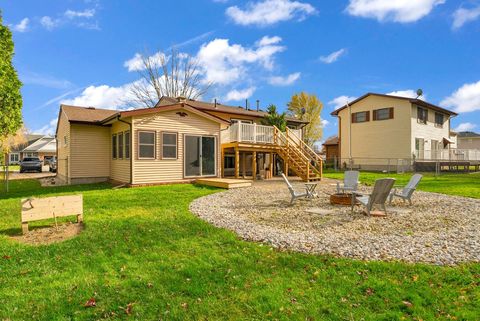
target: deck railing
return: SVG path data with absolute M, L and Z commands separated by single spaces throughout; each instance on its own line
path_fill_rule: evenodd
M 271 144 L 275 144 L 274 131 L 274 126 L 268 126 L 255 124 L 243 123 L 238 123 L 238 122 L 231 125 L 228 130 L 230 134 L 223 136 L 230 141 L 227 142 L 245 142 L 254 143 Z M 289 129 L 292 132 L 300 139 L 301 135 L 302 135 L 301 130 Z M 228 141 L 223 141 L 221 142 L 225 143 Z
M 416 150 L 414 154 L 415 155 L 415 159 L 420 160 L 434 160 L 457 161 L 480 161 L 480 150 L 470 149 L 439 149 L 437 150 Z

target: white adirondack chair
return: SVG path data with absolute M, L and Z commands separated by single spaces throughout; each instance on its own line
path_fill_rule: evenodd
M 290 204 L 291 204 L 297 199 L 301 198 L 305 198 L 309 197 L 309 193 L 305 191 L 304 193 L 295 191 L 293 187 L 288 180 L 286 176 L 285 176 L 283 172 L 281 175 L 285 182 L 286 183 L 291 195 L 291 199 Z
M 385 178 L 376 180 L 372 193 L 368 195 L 363 195 L 359 194 L 354 198 L 362 205 L 366 208 L 366 212 L 370 217 L 371 210 L 377 205 L 386 213 L 386 208 L 385 204 L 393 186 L 396 180 L 392 178 Z M 352 203 L 352 212 L 353 210 L 353 201 Z
M 411 198 L 419 183 L 423 176 L 424 175 L 418 174 L 414 174 L 409 181 L 407 185 L 402 188 L 401 189 L 401 190 L 397 192 L 397 188 L 400 189 L 400 187 L 394 188 L 390 195 L 389 200 L 390 204 L 395 196 L 401 198 L 405 202 L 407 199 L 410 205 L 412 204 Z
M 359 171 L 345 171 L 344 175 L 344 179 L 343 183 L 337 182 L 337 193 L 354 192 L 357 190 L 359 177 Z

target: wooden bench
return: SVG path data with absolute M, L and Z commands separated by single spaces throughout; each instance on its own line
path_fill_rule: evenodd
M 28 233 L 28 222 L 54 218 L 61 217 L 76 215 L 79 223 L 83 221 L 83 195 L 72 195 L 70 196 L 62 196 L 42 198 L 30 198 L 21 200 L 21 212 L 22 230 L 23 234 Z

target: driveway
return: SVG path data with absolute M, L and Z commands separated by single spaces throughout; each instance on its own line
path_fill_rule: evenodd
M 41 178 L 50 177 L 57 175 L 54 173 L 49 172 L 49 166 L 43 166 L 42 169 L 42 173 L 35 172 L 31 172 L 19 173 L 18 171 L 12 172 L 10 172 L 9 178 L 10 180 L 29 179 L 37 179 Z

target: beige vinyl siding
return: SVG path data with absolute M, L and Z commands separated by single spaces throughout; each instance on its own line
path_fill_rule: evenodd
M 444 138 L 450 139 L 450 118 L 448 114 L 444 114 L 444 122 L 443 127 L 435 127 L 435 115 L 436 111 L 420 106 L 421 108 L 426 109 L 428 113 L 427 122 L 426 124 L 418 123 L 417 118 L 417 114 L 418 110 L 416 105 L 411 105 L 411 126 L 412 130 L 411 143 L 411 156 L 415 151 L 415 139 L 420 138 L 424 139 L 424 149 L 428 155 L 424 156 L 430 156 L 431 146 L 432 139 L 438 142 L 442 142 Z M 453 145 L 449 147 L 456 147 Z
M 58 125 L 57 140 L 57 176 L 59 179 L 68 183 L 68 178 L 70 177 L 69 170 L 70 146 L 70 124 L 64 112 L 62 110 L 59 117 Z
M 379 164 L 379 159 L 394 158 L 398 159 L 411 158 L 411 103 L 406 100 L 371 95 L 356 103 L 350 107 L 352 113 L 367 111 L 371 112 L 369 121 L 351 124 L 352 134 L 351 156 L 358 163 L 368 164 L 370 162 Z M 340 145 L 342 162 L 347 161 L 350 156 L 349 145 L 350 134 L 349 134 L 351 119 L 348 107 L 339 112 L 340 122 Z M 373 110 L 394 107 L 393 119 L 381 120 L 373 120 Z M 370 161 L 368 159 L 377 159 Z
M 187 116 L 182 117 L 175 111 L 170 111 L 162 112 L 151 115 L 138 116 L 133 118 L 134 136 L 133 134 L 134 150 L 133 175 L 133 184 L 143 184 L 169 182 L 188 180 L 192 178 L 184 178 L 184 164 L 183 160 L 184 134 L 199 135 L 208 135 L 216 137 L 217 162 L 216 166 L 217 176 L 220 172 L 220 147 L 219 142 L 220 128 L 220 124 L 216 122 L 187 111 Z M 155 131 L 156 135 L 156 158 L 152 160 L 144 159 L 138 159 L 138 132 L 142 130 L 149 131 Z M 177 152 L 178 158 L 174 160 L 170 159 L 161 159 L 161 132 L 172 132 L 177 133 Z
M 110 175 L 111 146 L 110 139 L 110 127 L 81 124 L 71 124 L 71 153 L 70 168 L 71 178 L 108 178 Z
M 109 154 L 111 159 L 111 171 L 110 176 L 113 180 L 126 183 L 130 183 L 130 159 L 125 158 L 125 152 L 122 159 L 112 159 L 112 152 L 110 148 Z M 130 125 L 118 121 L 112 124 L 111 131 L 110 135 L 116 134 L 123 133 L 130 130 Z M 130 122 L 132 119 L 127 119 L 124 121 Z M 111 141 L 111 135 L 110 138 Z

